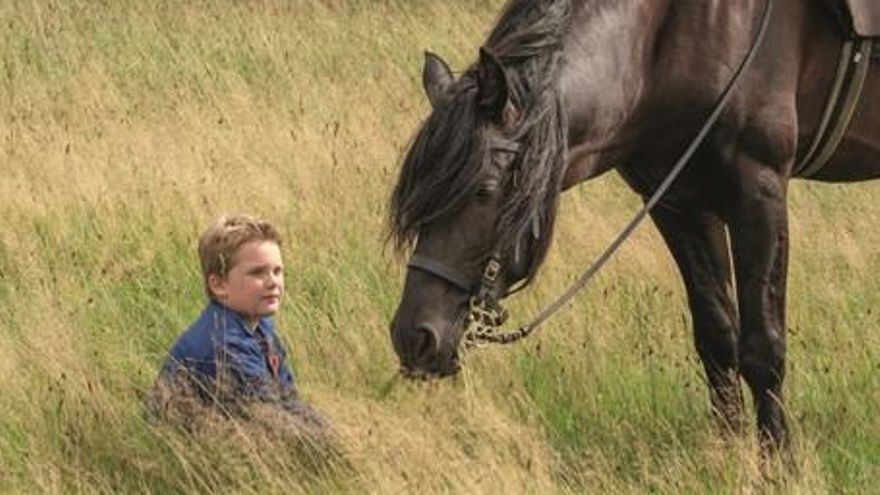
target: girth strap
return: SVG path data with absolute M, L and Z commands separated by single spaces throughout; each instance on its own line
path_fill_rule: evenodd
M 874 40 L 869 38 L 846 39 L 842 48 L 837 70 L 825 110 L 810 147 L 807 153 L 794 169 L 794 176 L 808 178 L 820 171 L 830 160 L 840 143 L 850 123 L 861 94 L 870 66 L 871 54 Z

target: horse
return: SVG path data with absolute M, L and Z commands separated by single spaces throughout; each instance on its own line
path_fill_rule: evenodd
M 442 57 L 426 52 L 422 84 L 432 108 L 404 152 L 388 210 L 389 236 L 399 248 L 412 251 L 399 305 L 391 323 L 391 341 L 405 373 L 440 378 L 457 373 L 468 311 L 478 289 L 483 300 L 499 301 L 534 278 L 550 246 L 560 194 L 576 185 L 614 169 L 637 194 L 647 198 L 665 178 L 677 156 L 690 142 L 757 38 L 764 10 L 773 2 L 765 37 L 750 66 L 736 82 L 729 103 L 685 169 L 650 214 L 680 271 L 688 300 L 696 349 L 707 377 L 712 414 L 730 431 L 744 428 L 742 379 L 749 387 L 755 406 L 760 444 L 771 451 L 789 443 L 783 400 L 786 356 L 786 289 L 789 242 L 786 197 L 790 178 L 846 183 L 880 176 L 880 67 L 869 60 L 861 95 L 832 155 L 806 178 L 801 165 L 823 123 L 823 112 L 848 31 L 831 13 L 828 0 L 508 0 L 474 62 L 457 78 Z

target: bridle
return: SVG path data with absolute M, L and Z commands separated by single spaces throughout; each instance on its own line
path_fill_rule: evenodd
M 468 345 L 484 342 L 495 341 L 501 334 L 497 331 L 505 322 L 509 314 L 507 310 L 501 306 L 500 300 L 514 292 L 522 289 L 526 284 L 522 284 L 515 289 L 508 291 L 502 296 L 498 295 L 497 285 L 502 266 L 500 257 L 496 255 L 490 256 L 484 268 L 478 284 L 472 284 L 469 279 L 456 270 L 437 260 L 421 255 L 413 255 L 408 264 L 408 268 L 425 272 L 443 280 L 469 295 L 463 340 Z M 521 335 L 516 340 L 526 335 Z
M 504 294 L 499 294 L 498 279 L 503 269 L 501 252 L 497 251 L 488 257 L 479 280 L 475 283 L 472 279 L 439 260 L 427 256 L 413 254 L 408 263 L 408 268 L 425 272 L 446 282 L 469 295 L 463 340 L 467 346 L 481 342 L 497 341 L 511 338 L 497 331 L 510 315 L 501 305 L 499 301 L 525 288 L 530 282 L 530 277 L 525 277 L 514 282 Z M 522 146 L 514 140 L 498 137 L 488 138 L 486 159 L 491 160 L 492 156 L 499 152 L 516 155 L 520 153 Z M 531 235 L 536 242 L 540 235 L 539 221 L 536 216 L 532 223 Z M 514 248 L 515 255 L 518 259 L 523 240 L 521 236 Z
M 475 282 L 455 269 L 438 260 L 423 255 L 412 255 L 407 268 L 419 270 L 439 278 L 470 295 L 468 305 L 463 340 L 467 346 L 482 342 L 504 344 L 509 344 L 527 337 L 577 294 L 610 258 L 656 205 L 678 176 L 711 130 L 730 100 L 734 87 L 754 59 L 758 49 L 762 44 L 768 27 L 774 0 L 767 0 L 761 21 L 761 26 L 748 52 L 717 101 L 713 111 L 690 144 L 663 181 L 629 223 L 605 250 L 580 276 L 565 292 L 543 310 L 530 322 L 512 331 L 502 331 L 501 327 L 507 319 L 508 313 L 499 303 L 501 299 L 523 288 L 529 281 L 499 297 L 497 284 L 502 268 L 501 257 L 498 252 L 492 254 L 487 261 L 479 281 Z M 491 140 L 489 156 L 494 149 L 515 153 L 520 153 L 520 145 L 514 141 L 502 140 Z

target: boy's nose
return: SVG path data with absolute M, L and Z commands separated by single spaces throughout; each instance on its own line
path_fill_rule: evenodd
M 284 280 L 283 275 L 270 274 L 267 279 L 267 286 L 273 287 L 283 285 Z

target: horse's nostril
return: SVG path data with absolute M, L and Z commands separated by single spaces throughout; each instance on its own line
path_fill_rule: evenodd
M 427 327 L 421 327 L 417 328 L 413 337 L 413 345 L 414 357 L 416 360 L 420 360 L 428 356 L 435 355 L 438 351 L 438 339 L 435 331 Z

